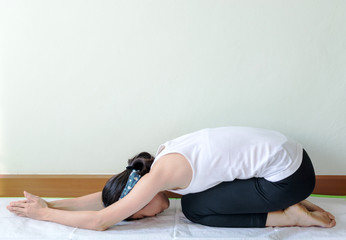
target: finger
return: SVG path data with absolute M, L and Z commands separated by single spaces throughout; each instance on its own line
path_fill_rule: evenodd
M 10 203 L 10 206 L 15 207 L 20 207 L 24 208 L 27 207 L 28 203 L 24 202 L 16 202 L 14 203 Z
M 24 195 L 27 199 L 27 201 L 32 202 L 36 201 L 39 197 L 30 193 L 29 193 L 25 191 L 24 190 Z
M 26 199 L 23 200 L 15 201 L 10 202 L 10 204 L 15 203 L 25 203 L 29 201 Z
M 7 209 L 11 211 L 23 211 L 24 208 L 20 207 L 7 206 Z
M 11 212 L 18 216 L 22 217 L 26 217 L 26 215 L 24 213 L 20 212 Z
M 16 207 L 7 207 L 8 210 L 16 214 L 19 213 L 24 214 L 25 209 L 24 208 Z
M 10 211 L 11 211 L 11 212 L 15 210 L 15 207 L 9 206 L 5 207 Z
M 29 201 L 25 200 L 20 200 L 22 201 L 14 201 L 9 203 L 8 206 L 14 206 L 20 203 L 26 203 Z
M 33 198 L 38 197 L 28 192 L 24 191 L 24 196 L 27 198 Z

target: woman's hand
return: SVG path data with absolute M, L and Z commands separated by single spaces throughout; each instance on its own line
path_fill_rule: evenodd
M 27 217 L 38 220 L 45 220 L 46 218 L 48 207 L 47 202 L 42 199 L 39 197 L 24 191 L 24 196 L 27 198 L 24 200 L 12 202 L 7 206 L 7 209 L 18 216 Z
M 95 230 L 104 230 L 109 226 L 105 226 L 101 217 L 99 211 L 74 211 L 62 210 L 54 208 L 49 207 L 46 201 L 45 201 L 39 197 L 26 192 L 24 192 L 26 199 L 24 200 L 12 202 L 6 208 L 13 213 L 19 216 L 28 217 L 33 219 L 54 222 L 62 224 L 73 227 Z M 102 196 L 98 193 L 90 198 L 98 197 L 97 198 Z

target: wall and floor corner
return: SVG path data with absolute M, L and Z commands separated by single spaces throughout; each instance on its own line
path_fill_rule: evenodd
M 18 174 L 109 175 L 124 170 L 128 158 L 141 151 L 148 151 L 155 154 L 157 147 L 164 141 L 202 128 L 232 125 L 251 126 L 278 130 L 302 143 L 313 161 L 317 175 L 342 176 L 346 175 L 346 56 L 346 1 L 276 1 L 272 0 L 260 1 L 153 0 L 149 1 L 60 1 L 56 2 L 39 0 L 29 1 L 0 1 L 0 174 L 4 175 Z
M 15 175 L 0 175 L 0 197 L 23 197 L 23 190 L 30 192 L 43 197 L 77 197 L 101 191 L 104 185 L 111 175 Z M 315 194 L 330 195 L 337 195 L 346 196 L 346 176 L 338 175 L 324 175 L 316 177 L 316 186 L 313 193 Z M 172 197 L 182 197 L 178 194 L 166 192 L 167 196 Z

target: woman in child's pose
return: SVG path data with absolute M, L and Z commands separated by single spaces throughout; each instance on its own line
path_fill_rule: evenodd
M 312 164 L 307 154 L 300 144 L 291 140 L 278 132 L 260 129 L 240 127 L 223 127 L 225 128 L 205 129 L 166 142 L 159 147 L 155 159 L 149 154 L 144 152 L 129 160 L 129 166 L 121 173 L 112 177 L 107 183 L 102 191 L 79 198 L 47 202 L 38 197 L 25 192 L 26 200 L 9 203 L 8 209 L 19 216 L 24 216 L 40 220 L 44 220 L 87 229 L 104 230 L 125 219 L 137 219 L 145 217 L 154 216 L 168 208 L 169 201 L 163 192 L 167 190 L 183 195 L 181 202 L 183 212 L 187 218 L 193 222 L 209 226 L 224 227 L 306 226 L 334 227 L 336 223 L 332 214 L 305 200 L 313 191 L 315 183 L 315 176 Z

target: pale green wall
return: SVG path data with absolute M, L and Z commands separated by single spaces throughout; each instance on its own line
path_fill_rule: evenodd
M 113 173 L 124 169 L 127 159 L 143 149 L 154 153 L 160 143 L 183 134 L 203 128 L 230 125 L 254 126 L 278 130 L 300 141 L 308 151 L 314 162 L 317 174 L 346 174 L 346 1 L 313 0 L 309 1 L 226 1 L 214 0 L 96 1 L 44 1 L 10 1 L 0 0 L 0 167 L 0 173 Z

